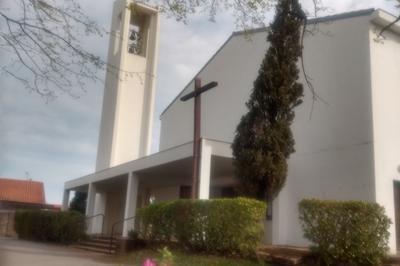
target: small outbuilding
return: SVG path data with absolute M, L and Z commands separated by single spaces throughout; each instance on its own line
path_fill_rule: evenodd
M 59 210 L 61 207 L 54 205 L 46 204 L 44 186 L 42 182 L 30 180 L 24 180 L 4 178 L 0 178 L 0 236 L 15 236 L 14 225 L 14 219 L 15 211 L 19 209 L 38 209 Z

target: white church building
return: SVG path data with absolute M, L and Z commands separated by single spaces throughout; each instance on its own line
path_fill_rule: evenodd
M 272 244 L 305 246 L 309 243 L 304 239 L 298 216 L 298 202 L 305 198 L 370 201 L 381 204 L 392 221 L 390 241 L 391 252 L 395 252 L 400 232 L 400 183 L 400 24 L 396 24 L 384 33 L 384 39 L 377 41 L 376 37 L 381 28 L 394 20 L 393 16 L 382 10 L 369 9 L 310 20 L 319 30 L 306 36 L 304 54 L 306 69 L 321 99 L 313 103 L 311 92 L 305 87 L 304 103 L 297 108 L 295 121 L 292 127 L 296 143 L 296 152 L 290 156 L 287 183 L 273 204 L 272 219 L 265 221 L 266 229 L 264 242 Z M 138 209 L 150 203 L 187 197 L 190 190 L 193 146 L 193 100 L 182 102 L 180 97 L 194 90 L 193 79 L 161 114 L 161 131 L 159 152 L 150 155 L 155 88 L 157 77 L 157 58 L 159 25 L 158 10 L 138 3 L 132 4 L 125 0 L 117 0 L 114 5 L 112 29 L 117 33 L 110 38 L 108 61 L 126 71 L 138 73 L 123 81 L 108 73 L 106 78 L 96 168 L 94 173 L 65 182 L 63 208 L 67 209 L 71 191 L 84 191 L 88 193 L 86 214 L 89 218 L 88 234 L 110 234 L 112 225 L 116 225 L 117 232 L 123 236 L 134 227 L 134 219 L 123 220 L 134 216 Z M 237 124 L 246 110 L 245 104 L 249 96 L 267 47 L 266 39 L 267 29 L 263 28 L 247 32 L 234 32 L 222 46 L 196 75 L 205 83 L 217 81 L 219 86 L 203 94 L 201 102 L 201 152 L 198 196 L 202 199 L 234 196 L 238 183 L 234 175 L 231 146 Z

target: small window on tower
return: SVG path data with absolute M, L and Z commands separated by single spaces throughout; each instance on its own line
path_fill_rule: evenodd
M 128 52 L 136 55 L 145 56 L 146 54 L 147 41 L 148 21 L 148 17 L 146 14 L 142 14 L 138 11 L 133 10 L 131 14 L 131 20 L 129 29 L 128 44 Z

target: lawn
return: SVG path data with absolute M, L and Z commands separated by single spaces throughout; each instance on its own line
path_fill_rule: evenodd
M 253 260 L 249 260 L 234 258 L 229 258 L 218 256 L 209 255 L 194 253 L 190 253 L 176 250 L 172 250 L 173 262 L 172 266 L 188 266 L 186 265 L 194 266 L 270 266 L 269 264 L 262 262 L 258 262 Z M 162 255 L 160 251 L 150 249 L 146 249 L 133 252 L 127 255 L 123 256 L 119 258 L 121 264 L 128 266 L 142 266 L 144 260 L 148 258 L 155 259 L 156 261 L 161 259 Z

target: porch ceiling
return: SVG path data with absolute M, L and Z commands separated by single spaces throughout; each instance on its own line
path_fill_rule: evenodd
M 132 161 L 105 169 L 99 171 L 76 179 L 70 180 L 66 182 L 64 188 L 72 190 L 79 186 L 86 185 L 92 182 L 97 182 L 102 180 L 109 179 L 110 177 L 123 175 L 133 171 L 135 173 L 140 172 L 145 170 L 143 169 L 151 169 L 157 166 L 161 166 L 167 164 L 186 159 L 191 157 L 193 144 L 190 141 L 189 143 L 183 144 L 179 146 L 174 147 L 170 149 L 161 151 L 157 153 Z
M 193 143 L 189 142 L 145 157 L 116 166 L 111 167 L 73 180 L 67 181 L 64 186 L 66 190 L 76 190 L 81 189 L 86 191 L 89 183 L 99 183 L 106 180 L 121 177 L 131 172 L 138 175 L 141 183 L 148 184 L 170 185 L 185 184 L 190 185 L 192 162 Z M 230 148 L 230 144 L 222 142 L 210 140 L 206 140 L 207 145 L 212 145 L 213 149 L 213 154 L 211 160 L 211 184 L 213 185 L 221 181 L 222 177 L 232 177 L 234 173 L 234 169 L 232 163 Z
M 86 185 L 79 186 L 72 189 L 71 190 L 73 191 L 87 193 L 89 185 L 88 187 L 88 184 L 84 184 Z
M 163 186 L 181 184 L 190 183 L 191 172 L 192 158 L 188 157 L 183 159 L 156 166 L 139 171 L 136 172 L 140 179 L 141 184 L 149 186 Z
M 96 187 L 97 190 L 108 192 L 106 191 L 114 191 L 119 189 L 124 191 L 127 185 L 127 175 L 122 175 L 114 177 L 96 182 L 95 181 Z

